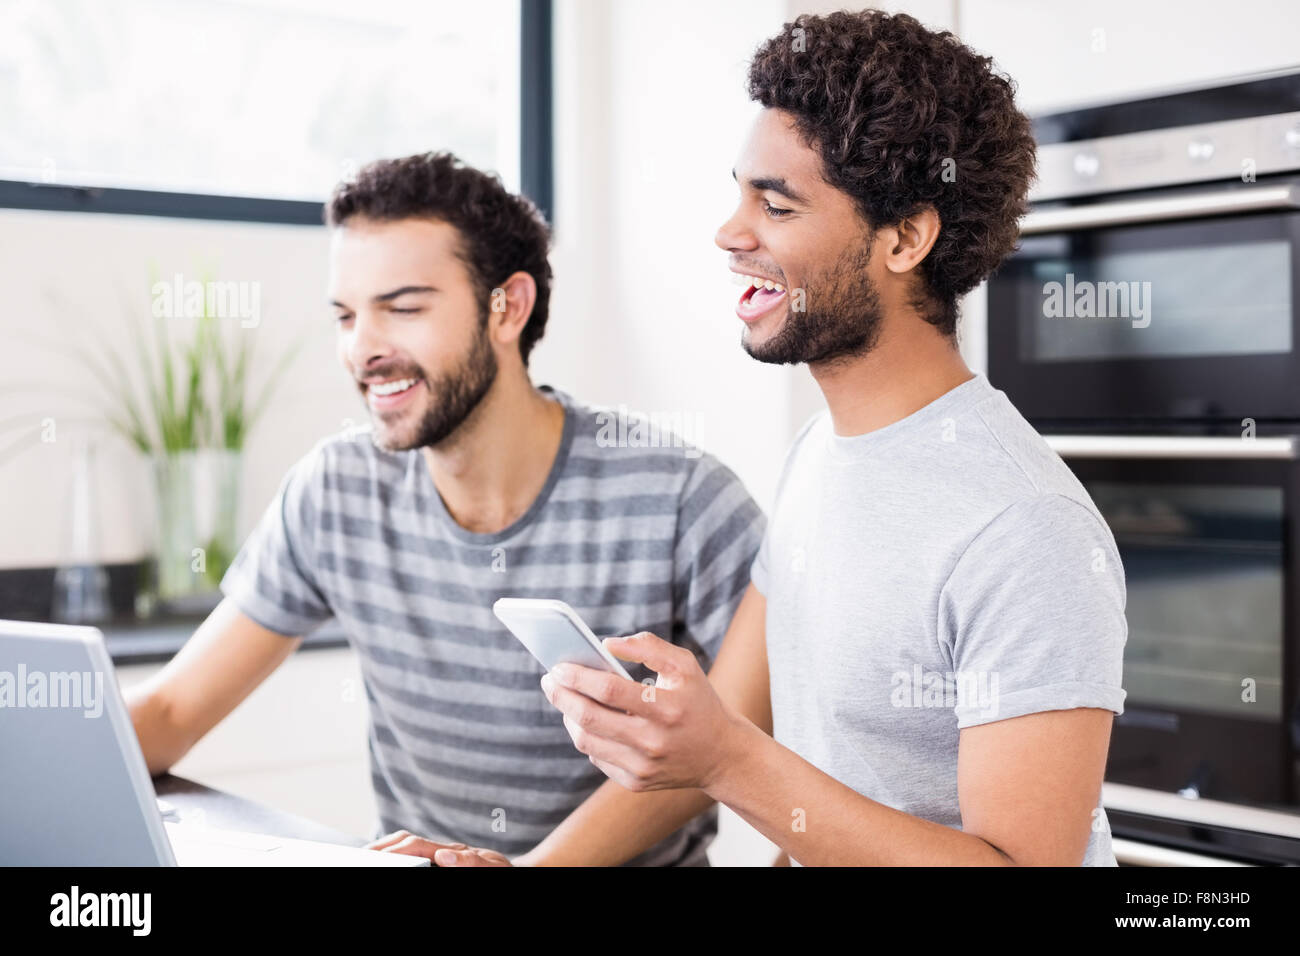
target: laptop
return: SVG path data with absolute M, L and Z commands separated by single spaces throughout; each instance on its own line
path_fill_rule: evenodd
M 165 821 L 100 630 L 90 627 L 0 620 L 0 763 L 5 781 L 0 786 L 0 866 L 428 866 L 428 859 L 330 844 L 231 831 L 192 823 Z

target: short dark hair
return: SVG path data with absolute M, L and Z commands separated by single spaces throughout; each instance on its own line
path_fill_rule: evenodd
M 992 61 L 965 46 L 950 32 L 933 32 L 909 15 L 868 11 L 799 16 L 757 49 L 748 74 L 748 95 L 765 106 L 790 112 L 804 141 L 820 153 L 825 181 L 853 198 L 870 228 L 894 224 L 930 205 L 938 212 L 942 232 L 920 267 L 926 286 L 917 304 L 927 320 L 947 336 L 956 335 L 957 299 L 991 274 L 1018 243 L 1018 220 L 1027 210 L 1027 192 L 1035 174 L 1035 144 L 1029 119 L 1014 105 L 1015 82 L 993 70 Z
M 535 305 L 519 338 L 520 354 L 526 366 L 534 344 L 542 338 L 548 317 L 552 272 L 548 259 L 551 232 L 543 216 L 528 198 L 508 192 L 498 176 L 464 164 L 450 152 L 431 152 L 395 159 L 373 161 L 336 187 L 325 209 L 326 224 L 338 227 L 354 216 L 387 222 L 419 217 L 443 221 L 457 229 L 461 239 L 460 255 L 469 272 L 485 316 L 492 291 L 518 270 L 532 275 L 537 287 Z

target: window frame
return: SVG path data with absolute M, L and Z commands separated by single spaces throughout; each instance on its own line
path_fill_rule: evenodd
M 323 225 L 324 203 L 314 201 L 20 181 L 0 179 L 0 209 L 72 212 L 296 225 Z M 553 68 L 552 0 L 520 0 L 520 169 L 521 191 L 533 200 L 549 221 L 553 206 Z

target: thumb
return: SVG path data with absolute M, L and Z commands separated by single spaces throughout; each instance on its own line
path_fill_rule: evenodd
M 680 655 L 684 650 L 648 632 L 641 632 L 634 635 L 623 637 L 606 638 L 603 643 L 613 655 L 621 659 L 641 663 L 658 674 L 671 677 L 683 677 L 683 664 Z

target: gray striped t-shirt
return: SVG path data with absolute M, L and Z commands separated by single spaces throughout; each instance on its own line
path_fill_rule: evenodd
M 708 669 L 745 587 L 766 521 L 738 478 L 717 460 L 659 430 L 619 428 L 612 412 L 583 405 L 559 390 L 541 387 L 567 410 L 559 452 L 538 498 L 518 520 L 500 533 L 478 534 L 460 527 L 447 512 L 420 451 L 386 452 L 374 447 L 368 430 L 323 439 L 287 473 L 277 494 L 221 582 L 221 589 L 245 614 L 268 629 L 288 635 L 303 635 L 334 616 L 358 653 L 369 706 L 369 757 L 382 833 L 402 828 L 427 837 L 492 848 L 512 856 L 532 848 L 607 779 L 574 744 L 538 685 L 544 669 L 494 617 L 491 604 L 503 596 L 562 599 L 571 605 L 601 637 L 647 630 L 694 651 Z M 713 809 L 631 862 L 642 865 L 707 864 L 705 851 L 717 828 Z M 652 675 L 641 666 L 627 665 L 636 680 Z

